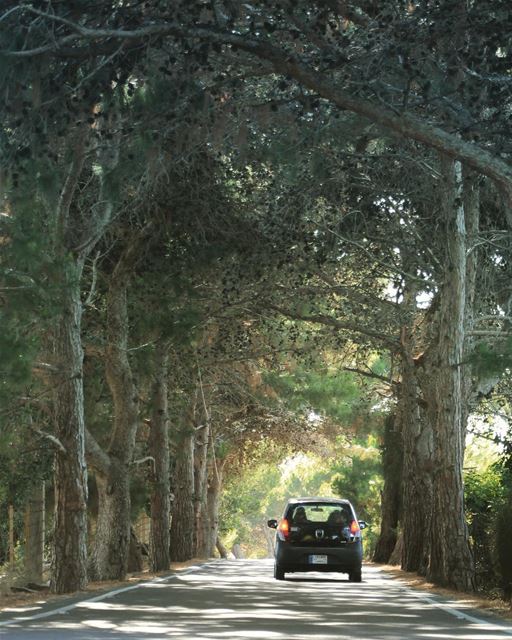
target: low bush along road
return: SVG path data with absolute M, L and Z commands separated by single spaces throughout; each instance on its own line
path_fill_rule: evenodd
M 284 582 L 273 580 L 271 560 L 214 561 L 190 568 L 182 572 L 148 582 L 121 588 L 92 597 L 74 598 L 3 612 L 0 617 L 0 637 L 16 640 L 28 638 L 40 640 L 147 639 L 165 638 L 182 639 L 221 638 L 230 639 L 243 638 L 272 640 L 309 639 L 319 640 L 346 637 L 370 640 L 385 639 L 433 639 L 496 640 L 512 636 L 512 626 L 471 609 L 463 609 L 439 597 L 423 594 L 399 584 L 374 567 L 364 567 L 362 584 L 350 583 L 344 574 L 289 574 Z

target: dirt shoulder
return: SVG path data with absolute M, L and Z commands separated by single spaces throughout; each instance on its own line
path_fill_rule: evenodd
M 204 559 L 194 559 L 189 561 L 180 563 L 171 563 L 169 571 L 155 573 L 150 571 L 129 574 L 126 580 L 118 581 L 90 582 L 84 591 L 60 595 L 52 594 L 47 590 L 36 591 L 31 593 L 21 592 L 8 592 L 0 594 L 0 612 L 19 611 L 27 608 L 31 608 L 35 606 L 52 602 L 58 603 L 80 595 L 86 596 L 98 594 L 118 588 L 126 587 L 131 585 L 176 573 L 195 565 L 205 563 Z
M 397 566 L 376 564 L 375 566 L 385 572 L 390 577 L 404 584 L 408 587 L 426 593 L 434 595 L 438 595 L 450 600 L 451 604 L 456 607 L 471 608 L 480 610 L 485 613 L 495 615 L 508 622 L 512 622 L 512 607 L 511 603 L 498 598 L 492 598 L 476 593 L 467 593 L 440 587 L 429 582 L 424 578 L 414 573 L 410 573 L 403 571 Z

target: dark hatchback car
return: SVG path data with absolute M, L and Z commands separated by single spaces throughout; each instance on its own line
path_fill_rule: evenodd
M 274 519 L 268 521 L 268 526 L 277 530 L 275 554 L 274 577 L 283 581 L 287 572 L 321 571 L 348 573 L 350 582 L 361 582 L 362 561 L 363 551 L 361 530 L 366 527 L 366 522 L 358 520 L 353 507 L 348 500 L 327 498 L 309 497 L 288 500 L 282 520 L 278 521 Z

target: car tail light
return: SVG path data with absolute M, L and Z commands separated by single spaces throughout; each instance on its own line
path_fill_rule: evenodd
M 282 540 L 286 540 L 289 538 L 290 532 L 290 528 L 289 523 L 287 519 L 282 519 L 277 528 L 278 534 Z
M 355 520 L 354 519 L 351 523 L 350 527 L 350 531 L 352 535 L 356 535 L 356 534 L 360 533 L 360 527 L 357 521 Z

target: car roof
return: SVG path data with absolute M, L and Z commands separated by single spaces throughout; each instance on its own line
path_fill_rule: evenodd
M 336 504 L 351 504 L 347 499 L 327 497 L 300 497 L 298 498 L 293 498 L 288 500 L 288 504 L 292 505 L 300 503 L 316 503 L 318 502 Z

